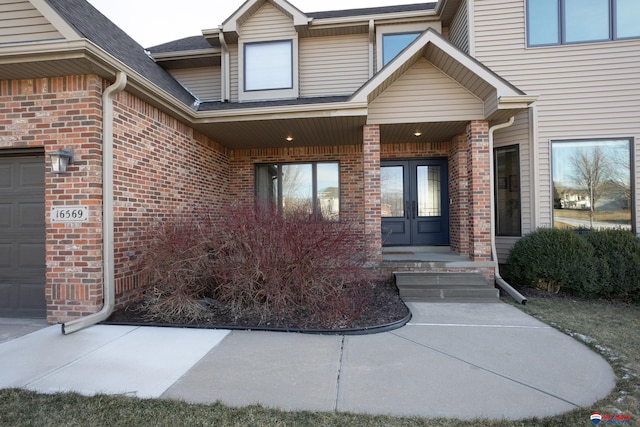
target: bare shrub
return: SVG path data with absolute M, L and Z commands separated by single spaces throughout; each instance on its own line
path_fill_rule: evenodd
M 347 318 L 357 318 L 366 305 L 371 295 L 368 270 L 364 269 L 364 254 L 353 241 L 359 237 L 350 223 L 328 221 L 310 213 L 305 207 L 289 210 L 283 215 L 268 207 L 237 206 L 224 214 L 216 229 L 216 239 L 210 247 L 211 261 L 216 283 L 214 293 L 215 298 L 239 311 L 248 309 L 258 311 L 263 319 L 272 318 L 285 321 L 292 312 L 302 310 L 308 317 L 310 322 L 327 327 L 335 327 Z
M 151 239 L 139 262 L 143 272 L 147 273 L 154 286 L 147 293 L 142 308 L 151 320 L 172 321 L 196 321 L 204 315 L 204 311 L 198 300 L 209 294 L 212 277 L 207 257 L 207 245 L 212 229 L 212 223 L 206 218 L 179 217 L 174 219 L 160 221 L 150 229 Z
M 229 307 L 234 314 L 256 313 L 265 324 L 271 321 L 286 323 L 288 319 L 308 318 L 307 324 L 317 327 L 337 328 L 359 317 L 373 296 L 370 271 L 365 268 L 365 256 L 361 245 L 362 235 L 351 223 L 324 220 L 304 207 L 289 210 L 284 214 L 264 206 L 235 205 L 213 219 L 203 214 L 198 219 L 179 219 L 161 222 L 152 229 L 153 238 L 141 260 L 143 268 L 150 276 L 154 284 L 142 307 L 154 320 L 171 321 L 197 321 L 207 315 L 201 299 L 211 298 Z

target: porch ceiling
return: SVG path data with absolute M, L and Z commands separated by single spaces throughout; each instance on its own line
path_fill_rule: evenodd
M 303 146 L 358 145 L 362 143 L 362 129 L 366 121 L 366 116 L 353 116 L 351 117 L 326 117 L 239 121 L 233 122 L 220 122 L 196 125 L 196 129 L 227 148 L 234 149 L 261 148 L 277 148 Z M 292 141 L 287 141 L 287 137 L 292 137 Z
M 366 121 L 366 117 L 340 117 L 338 118 L 324 118 L 292 119 L 203 124 L 195 126 L 197 130 L 229 149 L 274 148 L 313 146 L 361 145 L 363 126 Z M 412 123 L 381 125 L 381 144 L 394 144 L 414 142 L 448 142 L 455 136 L 466 132 L 467 122 L 445 122 L 441 123 Z M 289 135 L 294 139 L 290 142 L 286 140 Z M 420 136 L 415 136 L 415 132 L 421 132 Z
M 386 144 L 397 144 L 411 142 L 448 142 L 458 135 L 466 132 L 466 127 L 468 122 L 463 122 L 424 123 L 413 123 L 397 124 L 381 125 L 381 143 Z M 416 136 L 416 131 L 421 134 Z

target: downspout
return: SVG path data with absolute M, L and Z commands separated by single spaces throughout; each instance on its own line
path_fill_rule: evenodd
M 116 81 L 110 86 L 106 88 L 103 95 L 103 176 L 103 307 L 99 312 L 62 324 L 62 334 L 70 334 L 93 325 L 107 319 L 113 311 L 115 300 L 115 283 L 114 278 L 115 274 L 114 259 L 114 215 L 113 208 L 114 202 L 113 185 L 113 99 L 117 94 L 125 89 L 127 82 L 127 75 L 119 70 L 116 75 Z
M 495 280 L 496 284 L 520 304 L 525 305 L 528 300 L 503 279 L 500 274 L 495 239 L 495 178 L 494 163 L 495 161 L 493 153 L 494 137 L 494 131 L 510 127 L 515 122 L 515 116 L 512 116 L 508 122 L 490 127 L 489 132 L 489 153 L 492 158 L 490 162 L 490 188 L 491 212 L 490 216 L 491 228 L 491 245 L 492 257 L 495 262 Z
M 222 49 L 221 60 L 221 66 L 222 70 L 221 75 L 221 98 L 222 102 L 229 102 L 231 96 L 230 93 L 230 56 L 229 49 L 225 39 L 224 34 L 221 29 L 219 36 L 219 40 L 221 44 Z

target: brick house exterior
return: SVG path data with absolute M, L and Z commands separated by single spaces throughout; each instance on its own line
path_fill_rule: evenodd
M 338 163 L 340 220 L 354 221 L 362 231 L 362 246 L 372 266 L 385 275 L 391 271 L 384 265 L 385 227 L 446 228 L 437 242 L 469 262 L 446 269 L 480 271 L 492 282 L 497 257 L 492 251 L 492 186 L 493 145 L 491 128 L 515 117 L 531 117 L 536 96 L 528 95 L 472 57 L 460 40 L 460 16 L 469 11 L 467 0 L 357 10 L 304 14 L 286 0 L 249 0 L 218 28 L 194 37 L 151 48 L 149 54 L 84 0 L 29 0 L 18 5 L 0 0 L 0 5 L 15 7 L 16 16 L 38 15 L 40 24 L 10 25 L 3 21 L 0 25 L 12 30 L 0 34 L 0 174 L 0 195 L 16 199 L 0 205 L 0 222 L 10 236 L 21 234 L 20 216 L 25 205 L 17 195 L 28 188 L 14 182 L 23 169 L 22 158 L 37 172 L 34 188 L 42 190 L 41 204 L 30 203 L 32 216 L 43 218 L 28 230 L 43 239 L 34 243 L 0 239 L 0 254 L 18 253 L 0 271 L 0 294 L 6 302 L 0 309 L 5 316 L 46 316 L 51 323 L 72 321 L 100 311 L 105 303 L 105 270 L 112 268 L 116 308 L 136 299 L 148 284 L 134 266 L 149 237 L 145 231 L 158 219 L 187 215 L 201 209 L 216 213 L 236 200 L 253 201 L 257 192 L 257 166 Z M 438 226 L 409 219 L 418 208 L 400 202 L 403 222 L 387 223 L 386 178 L 381 172 L 398 164 L 420 169 L 422 160 L 437 160 L 446 173 L 443 181 L 432 177 L 443 197 L 437 208 L 448 213 Z M 283 39 L 292 52 L 291 86 L 253 90 L 248 50 L 267 45 L 279 50 Z M 72 148 L 75 156 L 67 174 L 57 175 L 50 172 L 48 154 L 59 148 Z M 76 222 L 53 221 L 54 208 L 67 206 L 88 207 L 88 219 Z M 415 38 L 401 46 L 396 56 L 383 63 L 385 36 L 410 32 Z M 103 147 L 113 143 L 113 201 L 106 201 Z M 104 253 L 103 217 L 112 205 L 113 254 Z M 126 86 L 113 95 L 113 107 L 104 99 L 119 75 L 127 75 Z M 408 235 L 405 245 L 429 245 L 429 237 Z M 529 145 L 536 126 L 528 122 L 526 138 L 517 139 L 521 147 Z M 528 230 L 545 223 L 533 221 Z M 523 157 L 521 164 L 537 162 Z

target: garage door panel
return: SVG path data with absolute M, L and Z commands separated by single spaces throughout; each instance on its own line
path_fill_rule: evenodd
M 17 171 L 19 180 L 18 183 L 19 187 L 23 190 L 31 189 L 35 189 L 39 191 L 42 187 L 43 181 L 44 163 L 40 164 L 21 164 Z
M 0 190 L 5 190 L 13 188 L 13 168 L 11 164 L 0 164 Z
M 41 310 L 41 307 L 46 304 L 46 303 L 42 289 L 42 285 L 37 283 L 22 283 L 19 287 L 18 301 L 17 304 L 19 309 L 23 312 L 35 312 Z
M 0 151 L 0 317 L 44 317 L 46 313 L 46 303 L 44 295 L 46 276 L 44 186 L 44 159 L 43 155 L 33 156 L 3 156 Z
M 12 245 L 7 243 L 0 243 L 0 278 L 4 273 L 3 269 L 10 269 L 12 262 L 11 264 Z
M 41 203 L 20 203 L 18 209 L 20 213 L 19 218 L 19 227 L 23 229 L 27 228 L 32 229 L 34 228 L 44 230 L 45 225 L 44 222 L 45 214 L 44 209 L 44 205 Z
M 12 204 L 8 203 L 0 203 L 0 229 L 9 229 L 13 223 L 13 208 Z
M 18 260 L 18 266 L 21 270 L 28 269 L 37 269 L 41 268 L 44 269 L 45 251 L 44 245 L 40 244 L 20 244 L 18 252 L 19 255 Z

